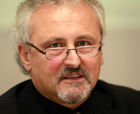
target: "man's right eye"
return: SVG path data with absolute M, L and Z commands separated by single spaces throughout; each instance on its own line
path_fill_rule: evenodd
M 50 48 L 54 48 L 61 47 L 61 44 L 59 43 L 54 43 L 50 45 Z

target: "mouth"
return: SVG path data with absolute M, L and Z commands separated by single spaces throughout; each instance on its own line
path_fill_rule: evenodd
M 81 74 L 67 74 L 69 75 L 65 75 L 62 79 L 63 80 L 71 82 L 75 81 L 79 81 L 85 78 L 85 76 Z

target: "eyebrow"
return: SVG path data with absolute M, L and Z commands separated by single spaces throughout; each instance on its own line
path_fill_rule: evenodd
M 97 42 L 97 38 L 94 37 L 89 35 L 83 35 L 79 36 L 76 40 L 77 42 L 77 40 L 81 40 L 85 39 L 95 43 Z
M 66 39 L 65 39 L 61 37 L 52 37 L 46 41 L 40 45 L 45 48 L 51 44 L 51 43 L 58 42 L 66 42 Z

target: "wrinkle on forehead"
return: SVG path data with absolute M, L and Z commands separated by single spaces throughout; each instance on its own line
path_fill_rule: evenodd
M 91 23 L 93 21 L 97 21 L 97 19 L 96 20 L 92 20 L 93 18 L 97 18 L 96 14 L 94 10 L 85 3 L 84 2 L 80 2 L 80 3 L 70 5 L 56 6 L 53 5 L 51 6 L 47 4 L 42 5 L 42 6 L 35 10 L 32 16 L 31 17 L 30 21 L 32 24 L 33 25 L 38 23 L 42 23 L 42 25 L 44 25 L 43 21 L 39 21 L 39 17 L 42 20 L 44 20 L 49 23 L 53 23 L 52 22 L 55 24 L 59 22 L 59 23 L 63 23 L 68 24 L 71 22 L 77 22 L 75 23 L 82 22 L 79 20 L 82 20 L 84 24 L 85 23 Z M 83 18 L 79 18 L 79 14 L 80 15 L 83 17 L 88 16 L 88 20 L 87 21 L 85 17 L 83 21 Z M 88 12 L 86 11 L 87 9 L 88 11 Z M 91 22 L 88 21 L 91 20 Z M 48 16 L 43 16 L 46 15 Z

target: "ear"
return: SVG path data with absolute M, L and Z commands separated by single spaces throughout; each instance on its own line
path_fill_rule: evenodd
M 102 49 L 100 53 L 101 55 L 101 65 L 105 64 L 104 63 L 103 54 Z
M 18 51 L 20 58 L 22 62 L 22 63 L 27 71 L 30 71 L 31 69 L 30 57 L 30 53 L 26 46 L 24 45 L 26 44 L 20 43 L 18 45 Z

